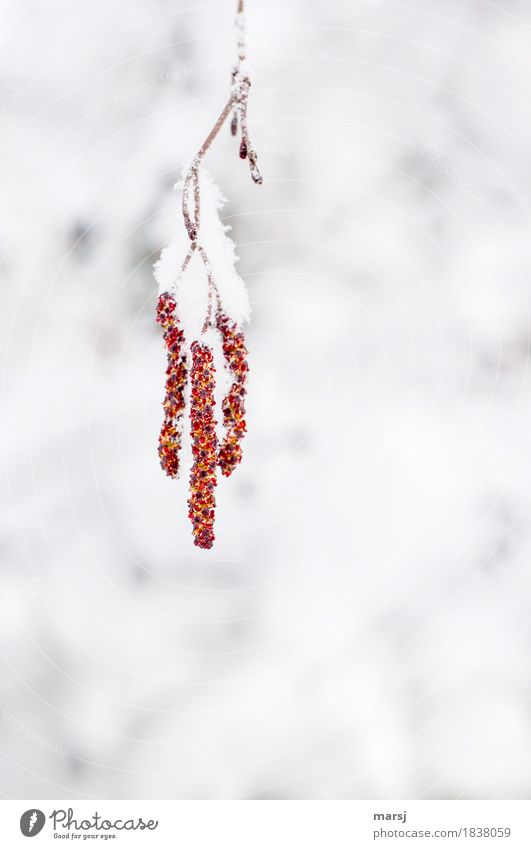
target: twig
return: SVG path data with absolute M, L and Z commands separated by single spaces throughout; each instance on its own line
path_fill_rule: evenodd
M 214 278 L 210 261 L 205 250 L 201 245 L 194 243 L 204 263 L 208 281 L 208 301 L 207 312 L 201 333 L 205 333 L 208 328 L 213 322 L 214 316 L 220 311 L 221 307 L 219 292 Z M 214 312 L 214 302 L 216 306 L 216 310 Z
M 200 228 L 200 187 L 199 168 L 203 159 L 232 110 L 231 132 L 236 136 L 238 125 L 238 114 L 240 118 L 241 132 L 240 158 L 248 158 L 253 181 L 258 184 L 262 184 L 262 177 L 257 166 L 257 155 L 249 135 L 247 120 L 247 106 L 249 90 L 251 83 L 249 76 L 244 71 L 243 65 L 246 59 L 245 38 L 244 0 L 238 0 L 236 22 L 238 61 L 232 73 L 231 94 L 216 122 L 196 154 L 184 178 L 182 196 L 182 209 L 185 226 L 189 237 L 192 242 L 198 239 Z M 193 187 L 193 213 L 190 215 L 190 191 Z

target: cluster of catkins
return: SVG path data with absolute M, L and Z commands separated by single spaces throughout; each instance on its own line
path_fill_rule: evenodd
M 159 286 L 157 319 L 162 328 L 167 354 L 164 414 L 158 449 L 161 466 L 169 477 L 178 477 L 187 386 L 189 386 L 192 459 L 188 505 L 195 545 L 209 550 L 213 546 L 218 468 L 224 476 L 230 476 L 242 459 L 241 442 L 246 431 L 245 412 L 246 379 L 248 370 L 246 345 L 241 328 L 234 318 L 243 323 L 248 315 L 248 302 L 244 284 L 235 271 L 236 256 L 233 242 L 227 236 L 230 227 L 222 222 L 218 213 L 225 201 L 212 180 L 202 169 L 202 160 L 232 112 L 230 127 L 233 136 L 241 133 L 239 157 L 248 161 L 252 180 L 259 185 L 262 179 L 247 123 L 247 107 L 251 81 L 246 66 L 244 0 L 238 0 L 235 23 L 238 58 L 233 70 L 230 95 L 220 115 L 189 166 L 183 173 L 181 207 L 185 228 L 162 252 L 155 271 Z M 223 355 L 231 383 L 222 403 L 223 437 L 218 441 L 215 401 L 215 372 L 213 351 L 207 341 L 213 331 L 219 334 Z M 196 288 L 192 299 L 181 290 L 180 282 L 194 255 L 202 260 L 208 287 L 206 316 L 200 332 L 196 314 L 203 315 L 203 287 Z M 186 334 L 194 340 L 187 349 L 185 335 L 177 314 L 175 291 L 179 291 L 179 313 L 185 324 Z M 184 253 L 185 257 L 176 281 L 175 263 Z
M 195 545 L 209 550 L 214 544 L 215 494 L 218 466 L 224 476 L 229 476 L 242 459 L 241 441 L 246 431 L 245 412 L 246 377 L 248 369 L 246 348 L 243 333 L 229 317 L 218 310 L 216 317 L 216 326 L 220 334 L 224 357 L 232 381 L 222 404 L 224 435 L 220 445 L 217 438 L 214 395 L 215 383 L 215 369 L 212 349 L 204 342 L 195 341 L 190 345 L 191 367 L 189 378 L 190 388 L 190 415 L 193 463 L 190 478 L 189 513 Z M 163 402 L 164 416 L 159 439 L 159 454 L 161 466 L 168 476 L 175 478 L 179 472 L 179 455 L 185 407 L 185 392 L 188 381 L 188 360 L 185 348 L 185 340 L 176 312 L 176 301 L 170 293 L 162 293 L 158 300 L 157 319 L 162 328 L 167 354 L 165 397 Z

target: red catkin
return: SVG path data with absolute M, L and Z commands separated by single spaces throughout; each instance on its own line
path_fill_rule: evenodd
M 214 392 L 215 384 L 213 358 L 211 349 L 203 343 L 195 342 L 191 346 L 192 359 L 191 380 L 191 405 L 190 410 L 193 464 L 190 477 L 189 518 L 191 519 L 195 545 L 209 550 L 214 542 L 215 495 L 218 449 L 214 411 Z
M 181 422 L 185 406 L 184 393 L 187 377 L 186 356 L 184 352 L 184 334 L 180 327 L 175 313 L 176 303 L 173 297 L 167 293 L 162 293 L 159 297 L 157 309 L 157 321 L 162 327 L 164 340 L 167 351 L 167 361 L 165 391 L 165 395 L 163 403 L 164 416 L 159 438 L 158 452 L 161 466 L 168 476 L 173 478 L 177 477 L 179 469 L 179 455 L 181 436 Z
M 225 436 L 219 450 L 218 461 L 222 474 L 228 477 L 242 460 L 242 450 L 241 443 L 246 431 L 245 410 L 246 380 L 248 371 L 247 352 L 243 331 L 224 314 L 219 312 L 217 316 L 217 326 L 222 338 L 223 353 L 233 380 L 228 392 L 223 401 L 222 407 Z

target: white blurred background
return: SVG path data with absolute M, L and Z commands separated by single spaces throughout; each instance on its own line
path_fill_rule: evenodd
M 531 260 L 531 10 L 525 0 L 406 0 L 247 1 L 249 59 L 255 73 L 248 115 L 265 185 L 255 188 L 226 127 L 206 162 L 229 201 L 225 210 L 251 296 L 249 426 L 242 466 L 218 487 L 217 542 L 210 553 L 194 549 L 186 513 L 187 482 L 167 480 L 157 462 L 165 351 L 154 318 L 156 295 L 152 264 L 181 222 L 172 185 L 210 127 L 227 97 L 234 54 L 232 24 L 235 2 L 186 0 L 47 0 L 2 0 L 0 19 L 0 229 L 3 491 L 0 587 L 0 794 L 17 798 L 521 798 L 531 794 L 531 389 L 529 375 Z

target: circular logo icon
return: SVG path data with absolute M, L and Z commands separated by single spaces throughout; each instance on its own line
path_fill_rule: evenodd
M 45 824 L 46 819 L 45 815 L 41 810 L 35 809 L 29 809 L 23 813 L 20 819 L 20 829 L 23 835 L 28 837 L 32 837 L 36 835 L 41 831 Z

